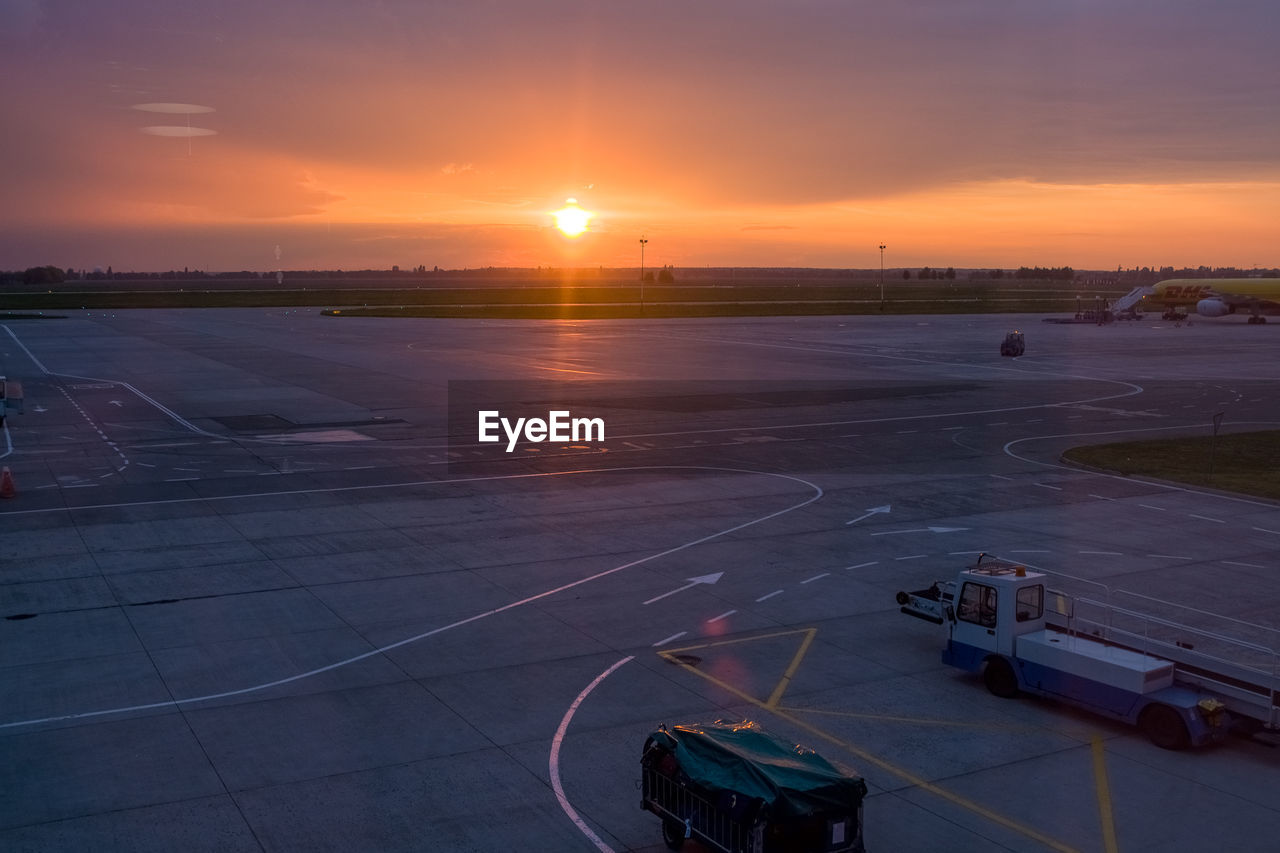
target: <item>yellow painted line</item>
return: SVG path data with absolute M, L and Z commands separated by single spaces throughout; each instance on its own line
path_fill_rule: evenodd
M 1093 768 L 1094 772 L 1102 833 L 1105 853 L 1118 853 L 1118 845 L 1114 822 L 1112 803 L 1105 761 L 1104 741 L 1096 735 L 1092 741 Z
M 665 659 L 733 694 L 764 711 L 768 711 L 819 738 L 840 747 L 865 762 L 876 766 L 902 779 L 911 785 L 933 794 L 992 822 L 1005 827 L 1061 853 L 1080 853 L 1076 849 L 970 800 L 948 791 L 851 743 L 836 737 L 808 723 L 802 719 L 778 709 L 769 708 L 766 704 L 723 681 L 671 657 L 671 650 L 657 653 Z
M 796 629 L 738 638 L 691 645 L 673 649 L 665 649 L 659 654 L 663 656 L 701 649 L 732 645 L 815 631 L 817 629 L 811 628 L 807 629 Z
M 797 670 L 803 658 L 807 652 L 816 634 L 816 628 L 808 628 L 804 639 L 789 665 L 782 678 L 778 683 L 766 702 L 765 707 L 771 709 L 776 709 L 793 676 Z
M 812 714 L 913 724 L 1001 731 L 1006 732 L 1010 731 L 1041 734 L 1045 733 L 1062 735 L 1084 740 L 1097 736 L 1092 732 L 1079 732 L 1073 733 L 1037 726 L 1028 726 L 997 723 L 971 722 L 932 718 L 921 718 L 878 714 L 836 711 L 825 709 L 793 707 L 785 707 L 781 709 L 789 713 Z

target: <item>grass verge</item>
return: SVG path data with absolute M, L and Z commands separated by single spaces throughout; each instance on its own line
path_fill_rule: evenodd
M 1266 431 L 1183 438 L 1151 440 L 1070 448 L 1063 455 L 1063 460 L 1128 475 L 1136 475 L 1280 500 L 1280 430 Z

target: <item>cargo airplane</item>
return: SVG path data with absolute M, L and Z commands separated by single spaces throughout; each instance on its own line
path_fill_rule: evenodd
M 1185 313 L 1178 310 L 1182 306 L 1194 305 L 1196 313 L 1205 317 L 1221 317 L 1245 308 L 1250 314 L 1248 322 L 1252 324 L 1267 323 L 1264 314 L 1280 315 L 1280 278 L 1233 278 L 1229 279 L 1173 279 L 1162 281 L 1147 290 L 1142 297 L 1144 304 L 1159 303 L 1165 307 L 1164 319 L 1184 319 Z

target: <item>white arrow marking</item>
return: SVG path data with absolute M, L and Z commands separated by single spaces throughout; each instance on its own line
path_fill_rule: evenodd
M 931 526 L 926 528 L 891 531 L 883 531 L 869 534 L 873 536 L 902 534 L 923 532 L 942 533 L 948 533 L 969 530 L 967 528 Z
M 644 602 L 643 605 L 648 605 L 685 590 L 700 584 L 714 584 L 722 577 L 723 571 L 711 574 L 689 578 L 689 583 Z
M 890 504 L 867 509 L 863 515 L 846 522 L 846 525 L 851 525 L 867 518 L 873 515 L 883 513 L 888 513 L 892 510 Z

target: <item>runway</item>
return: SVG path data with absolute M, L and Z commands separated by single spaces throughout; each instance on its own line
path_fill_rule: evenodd
M 1271 626 L 1280 603 L 1280 508 L 1269 502 L 1071 469 L 1058 460 L 1066 446 L 1209 431 L 1218 412 L 1227 431 L 1280 424 L 1274 328 L 1233 322 L 1052 326 L 1032 317 L 884 317 L 615 321 L 457 321 L 322 317 L 310 311 L 241 309 L 96 312 L 0 328 L 3 373 L 24 383 L 26 413 L 8 417 L 4 458 L 19 492 L 0 506 L 0 779 L 0 848 L 22 850 L 663 850 L 657 820 L 638 808 L 639 750 L 657 724 L 748 717 L 865 775 L 868 850 L 1268 849 L 1280 826 L 1275 751 L 1243 739 L 1191 753 L 1163 753 L 1135 730 L 1037 699 L 1002 700 L 939 661 L 942 630 L 899 615 L 893 593 L 950 577 L 983 551 L 1107 586 Z M 560 404 L 603 418 L 604 440 L 481 445 L 471 426 L 478 404 L 537 410 Z M 1001 359 L 998 344 L 1009 328 L 1026 332 L 1027 355 Z

